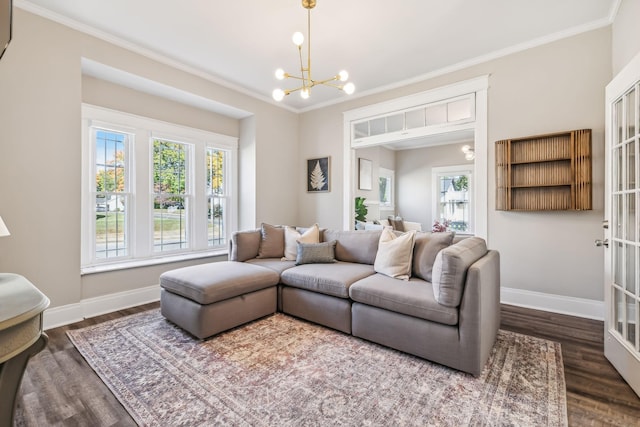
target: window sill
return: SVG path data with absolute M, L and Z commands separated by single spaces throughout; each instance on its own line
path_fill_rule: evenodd
M 81 268 L 81 276 L 106 272 L 158 265 L 204 258 L 222 256 L 228 255 L 228 248 L 217 250 L 184 254 L 179 254 L 155 258 L 129 260 L 118 262 L 101 264 L 86 266 Z

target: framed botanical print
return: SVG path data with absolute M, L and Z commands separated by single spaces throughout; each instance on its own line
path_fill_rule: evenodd
M 322 158 L 307 159 L 307 192 L 330 192 L 330 157 L 320 157 Z

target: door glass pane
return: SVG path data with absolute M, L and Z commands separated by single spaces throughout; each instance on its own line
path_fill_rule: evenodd
M 627 111 L 627 130 L 628 128 L 627 138 L 630 138 L 634 136 L 636 131 L 635 127 L 636 125 L 635 110 L 636 92 L 634 88 L 626 97 L 627 101 L 626 109 Z
M 614 145 L 618 144 L 622 141 L 623 137 L 623 127 L 622 100 L 620 100 L 614 104 L 614 121 L 615 125 L 614 134 Z
M 627 332 L 627 340 L 635 349 L 636 339 L 636 326 L 635 322 L 636 318 L 636 303 L 635 298 L 626 295 L 626 318 L 627 322 L 626 326 Z
M 438 209 L 439 217 L 435 219 L 441 222 L 447 224 L 447 229 L 459 232 L 470 232 L 470 224 L 469 175 L 459 174 L 461 175 L 441 175 L 439 178 L 439 204 Z
M 626 189 L 635 189 L 636 183 L 636 160 L 635 145 L 635 141 L 631 141 L 630 143 L 626 144 L 627 155 L 626 162 L 627 166 L 626 177 Z
M 623 271 L 622 266 L 623 262 L 623 244 L 620 242 L 615 242 L 613 249 L 613 280 L 615 285 L 623 286 Z
M 624 296 L 621 290 L 617 288 L 614 288 L 614 327 L 621 335 L 623 334 L 624 316 L 624 308 L 623 306 Z
M 613 168 L 614 172 L 613 174 L 614 182 L 612 183 L 612 187 L 614 191 L 621 191 L 623 188 L 623 171 L 622 167 L 623 163 L 623 146 L 614 149 L 613 160 Z
M 635 246 L 629 243 L 626 247 L 626 257 L 625 255 L 626 263 L 626 271 L 625 284 L 626 290 L 630 292 L 635 294 L 636 286 L 635 287 L 636 277 L 636 261 Z
M 636 203 L 636 197 L 635 193 L 625 195 L 627 196 L 626 226 L 626 239 L 632 241 L 636 241 L 636 223 L 635 219 Z
M 614 222 L 613 233 L 613 237 L 618 238 L 622 238 L 622 228 L 623 220 L 622 216 L 624 212 L 623 207 L 623 195 L 619 194 L 613 196 L 613 213 L 612 211 Z

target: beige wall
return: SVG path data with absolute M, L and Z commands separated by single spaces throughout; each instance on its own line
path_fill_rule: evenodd
M 419 83 L 303 114 L 300 119 L 302 159 L 312 154 L 332 156 L 334 178 L 342 178 L 343 146 L 342 112 L 483 75 L 490 74 L 488 96 L 489 109 L 488 138 L 489 169 L 488 184 L 488 240 L 489 246 L 500 251 L 502 259 L 502 286 L 552 294 L 602 300 L 603 252 L 593 247 L 593 240 L 600 237 L 603 206 L 604 87 L 611 78 L 611 28 L 603 28 L 518 53 Z M 593 148 L 594 210 L 585 212 L 555 212 L 535 213 L 495 212 L 494 142 L 500 139 L 581 128 L 593 128 Z M 333 191 L 322 196 L 302 194 L 300 200 L 300 218 L 302 222 L 319 222 L 321 226 L 341 228 L 343 196 L 342 187 L 333 185 Z
M 635 55 L 640 54 L 640 27 L 638 20 L 640 17 L 640 0 L 622 0 L 619 8 L 618 13 L 612 26 L 612 60 L 613 76 L 617 75 L 620 71 Z
M 0 240 L 0 270 L 25 275 L 51 298 L 53 307 L 77 303 L 80 299 L 153 285 L 162 271 L 184 264 L 174 264 L 80 277 L 80 105 L 84 98 L 109 106 L 118 104 L 116 93 L 132 95 L 131 91 L 82 76 L 80 62 L 83 57 L 250 112 L 251 116 L 240 122 L 136 93 L 129 106 L 135 113 L 194 126 L 240 137 L 241 228 L 247 228 L 265 222 L 305 225 L 317 222 L 323 227 L 342 228 L 343 196 L 343 111 L 435 88 L 489 73 L 489 245 L 502 253 L 502 285 L 507 287 L 602 300 L 603 251 L 593 247 L 593 239 L 601 236 L 600 224 L 603 214 L 604 86 L 611 80 L 611 69 L 617 70 L 639 51 L 637 29 L 633 22 L 639 4 L 633 0 L 624 0 L 612 31 L 607 27 L 391 91 L 351 100 L 342 104 L 298 115 L 52 22 L 16 8 L 14 16 L 14 38 L 0 64 L 0 128 L 4 139 L 0 143 L 0 213 L 13 235 Z M 578 128 L 594 129 L 594 211 L 584 212 L 515 213 L 494 211 L 494 140 Z M 331 191 L 326 193 L 306 193 L 304 160 L 331 155 Z
M 176 69 L 19 9 L 14 8 L 14 39 L 0 62 L 0 127 L 2 134 L 0 145 L 0 213 L 13 235 L 0 240 L 0 271 L 25 275 L 50 298 L 53 307 L 77 303 L 83 299 L 157 284 L 160 273 L 171 268 L 207 261 L 202 260 L 80 276 L 80 253 L 81 105 L 83 101 L 177 123 L 240 137 L 243 156 L 240 166 L 243 221 L 247 227 L 263 221 L 296 223 L 299 187 L 298 148 L 298 118 L 295 114 Z M 249 112 L 253 115 L 242 122 L 137 92 L 88 77 L 82 78 L 81 65 L 82 57 Z M 259 179 L 251 179 L 251 168 L 257 175 Z

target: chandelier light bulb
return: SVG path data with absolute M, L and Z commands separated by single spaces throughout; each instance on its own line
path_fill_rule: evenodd
M 304 42 L 304 35 L 300 32 L 295 32 L 292 37 L 292 39 L 293 43 L 297 46 L 301 46 Z
M 272 93 L 274 100 L 279 101 L 277 102 L 282 101 L 285 95 L 285 92 L 281 89 L 277 88 L 279 89 L 275 89 Z
M 343 91 L 349 95 L 353 94 L 355 90 L 355 85 L 351 82 L 348 83 L 343 86 Z
M 300 32 L 295 32 L 292 36 L 292 41 L 297 47 L 300 64 L 299 67 L 299 73 L 291 74 L 287 73 L 281 68 L 275 69 L 275 77 L 279 80 L 283 80 L 294 79 L 299 81 L 297 87 L 286 89 L 278 88 L 272 91 L 272 96 L 275 101 L 281 101 L 288 95 L 294 92 L 299 92 L 302 99 L 306 99 L 310 98 L 310 92 L 312 87 L 319 85 L 325 85 L 340 90 L 350 95 L 354 93 L 355 89 L 355 84 L 346 81 L 349 79 L 349 73 L 345 70 L 341 70 L 336 74 L 324 79 L 316 80 L 312 79 L 310 46 L 311 42 L 311 11 L 316 5 L 316 0 L 302 0 L 302 7 L 307 10 L 307 23 L 306 36 Z M 306 37 L 306 42 L 309 44 L 305 61 L 304 57 L 303 46 Z

